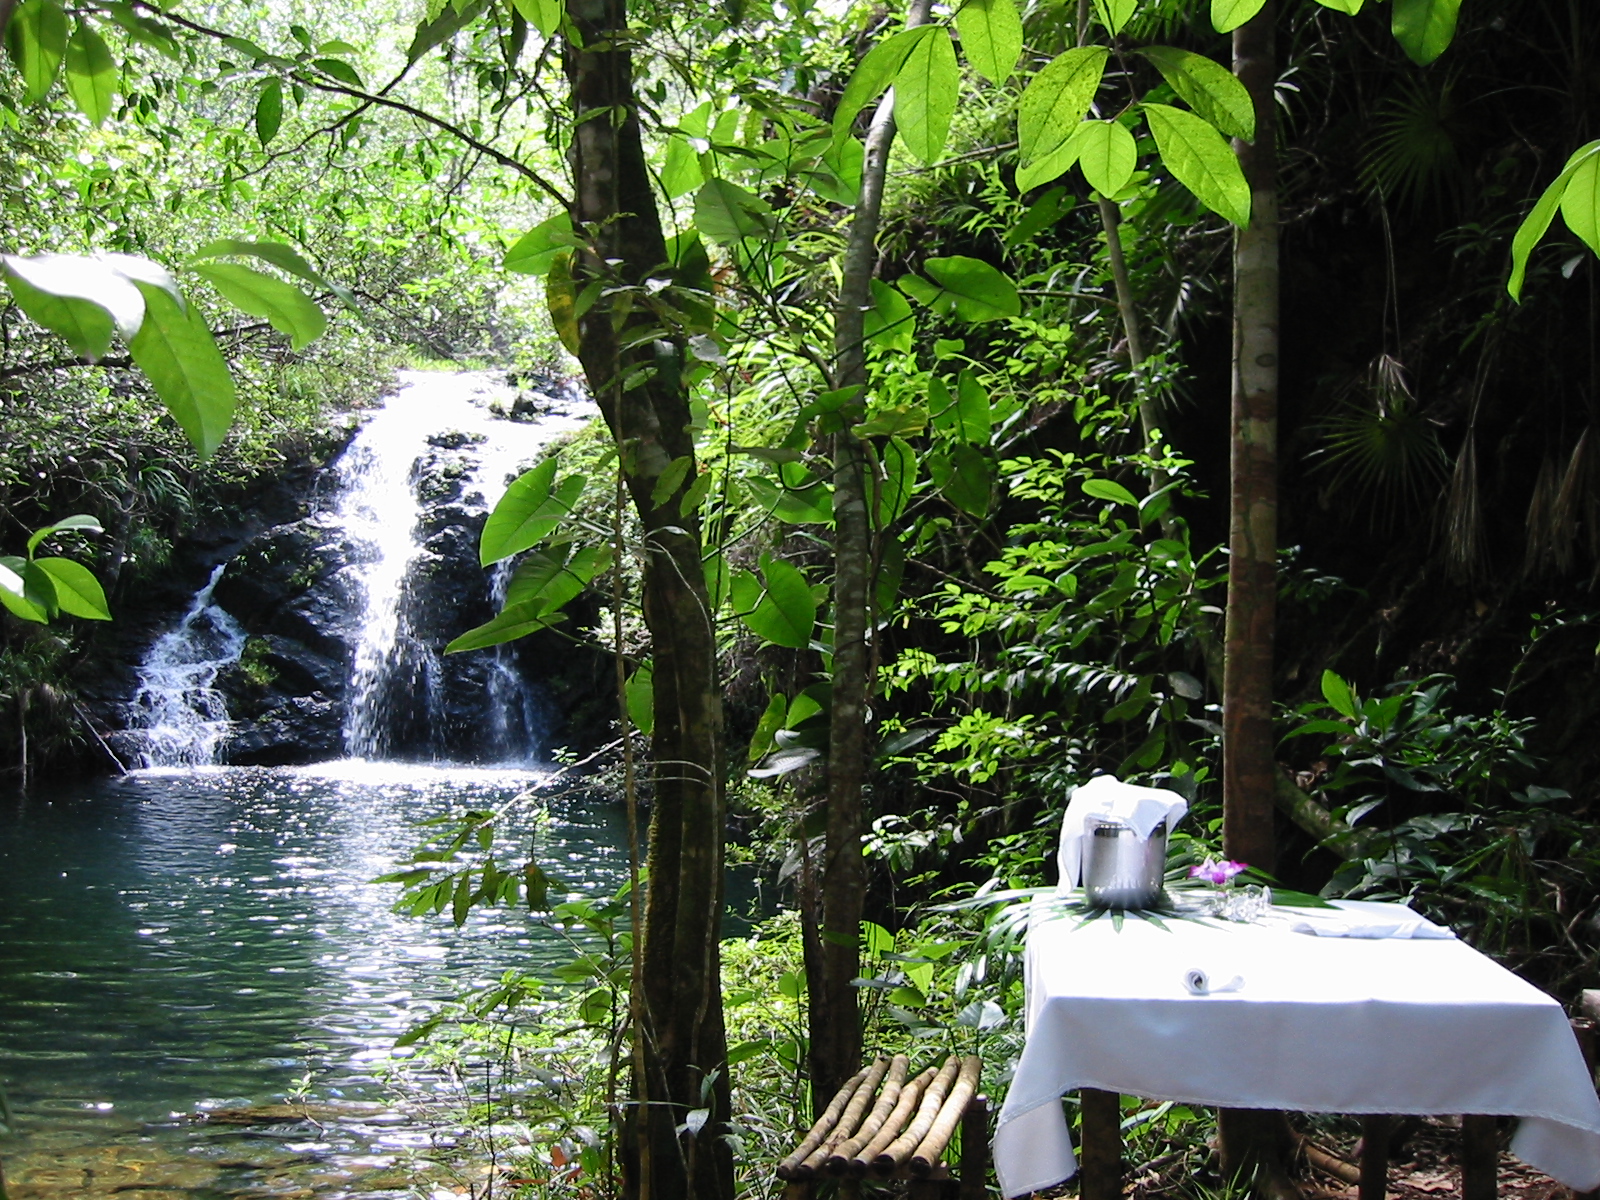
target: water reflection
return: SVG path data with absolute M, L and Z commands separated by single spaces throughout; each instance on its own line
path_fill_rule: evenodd
M 84 789 L 0 802 L 0 1074 L 24 1129 L 114 1114 L 117 1122 L 165 1122 L 200 1105 L 278 1101 L 309 1069 L 316 1097 L 358 1099 L 382 1095 L 374 1070 L 424 1006 L 515 965 L 534 970 L 564 959 L 563 947 L 521 910 L 476 911 L 459 933 L 445 916 L 413 918 L 391 912 L 397 889 L 370 881 L 408 853 L 421 837 L 415 822 L 448 809 L 498 807 L 539 777 L 533 772 L 351 762 L 304 768 L 214 768 L 146 771 Z M 614 890 L 626 875 L 622 816 L 612 805 L 559 804 L 547 819 L 529 811 L 508 824 L 505 841 L 534 852 L 561 884 L 578 894 Z

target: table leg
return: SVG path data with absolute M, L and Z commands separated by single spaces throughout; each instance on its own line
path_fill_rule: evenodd
M 1385 1115 L 1364 1115 L 1362 1122 L 1362 1142 L 1360 1162 L 1359 1200 L 1385 1200 L 1389 1157 L 1389 1139 L 1392 1126 L 1392 1119 Z
M 1495 1200 L 1497 1192 L 1497 1177 L 1499 1142 L 1497 1123 L 1495 1116 L 1471 1114 L 1462 1117 L 1462 1200 Z
M 962 1147 L 960 1157 L 960 1200 L 984 1200 L 987 1195 L 987 1179 L 989 1164 L 989 1133 L 987 1097 L 980 1094 L 972 1098 L 962 1118 Z
M 1122 1189 L 1121 1133 L 1120 1098 L 1118 1093 L 1085 1088 L 1080 1091 L 1081 1116 L 1080 1175 L 1080 1200 L 1120 1200 Z

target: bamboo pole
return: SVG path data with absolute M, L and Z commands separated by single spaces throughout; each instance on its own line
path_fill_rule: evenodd
M 826 1110 L 818 1118 L 797 1149 L 780 1163 L 776 1172 L 779 1178 L 786 1181 L 794 1178 L 794 1171 L 822 1142 L 835 1125 L 867 1073 L 863 1070 L 858 1072 L 843 1084 L 830 1102 Z
M 818 1146 L 795 1167 L 792 1177 L 798 1179 L 811 1179 L 831 1155 L 835 1147 L 850 1137 L 858 1126 L 877 1088 L 888 1068 L 888 1061 L 880 1058 L 876 1060 L 852 1095 L 833 1129 Z
M 901 1054 L 892 1059 L 880 1093 L 870 1113 L 848 1140 L 838 1145 L 823 1165 L 829 1174 L 842 1177 L 849 1169 L 851 1161 L 863 1147 L 873 1141 L 892 1111 L 896 1108 L 909 1068 L 909 1057 Z
M 848 1167 L 853 1175 L 861 1176 L 871 1169 L 875 1158 L 899 1136 L 900 1132 L 917 1107 L 924 1092 L 936 1077 L 939 1068 L 930 1066 L 901 1089 L 896 1105 L 870 1142 L 856 1152 Z
M 922 1096 L 916 1115 L 905 1131 L 873 1160 L 873 1171 L 880 1176 L 891 1176 L 911 1155 L 919 1146 L 938 1114 L 948 1090 L 957 1077 L 959 1060 L 951 1055 Z
M 954 1133 L 977 1086 L 981 1065 L 977 1055 L 969 1055 L 962 1060 L 959 1075 L 922 1142 L 910 1157 L 910 1168 L 914 1175 L 926 1176 L 938 1161 Z
M 1307 1162 L 1314 1168 L 1346 1184 L 1353 1185 L 1359 1184 L 1362 1179 L 1362 1167 L 1350 1162 L 1307 1139 L 1303 1139 L 1300 1144 L 1300 1148 Z

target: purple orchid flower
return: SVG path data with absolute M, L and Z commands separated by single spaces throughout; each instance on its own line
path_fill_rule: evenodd
M 1192 878 L 1196 878 L 1217 886 L 1225 886 L 1247 868 L 1247 864 L 1242 862 L 1226 860 L 1219 861 L 1207 858 L 1202 864 L 1191 868 L 1188 875 Z

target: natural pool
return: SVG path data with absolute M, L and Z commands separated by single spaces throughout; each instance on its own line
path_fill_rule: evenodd
M 406 856 L 424 835 L 414 822 L 456 808 L 495 808 L 540 778 L 539 772 L 349 761 L 299 768 L 202 768 L 144 771 L 93 785 L 0 798 L 0 1078 L 10 1099 L 12 1133 L 0 1137 L 0 1154 L 13 1200 L 137 1195 L 142 1200 L 198 1200 L 229 1196 L 412 1196 L 394 1167 L 395 1155 L 428 1145 L 431 1134 L 400 1114 L 360 1111 L 324 1125 L 230 1127 L 196 1123 L 186 1115 L 212 1108 L 281 1102 L 306 1075 L 313 1104 L 383 1100 L 381 1076 L 395 1039 L 433 1003 L 515 965 L 536 972 L 569 952 L 523 910 L 474 911 L 461 931 L 446 916 L 411 918 L 390 911 L 399 889 L 371 881 Z M 507 827 L 506 838 L 532 850 L 563 891 L 593 895 L 612 892 L 626 876 L 625 821 L 618 805 L 556 800 L 544 820 L 529 811 Z

